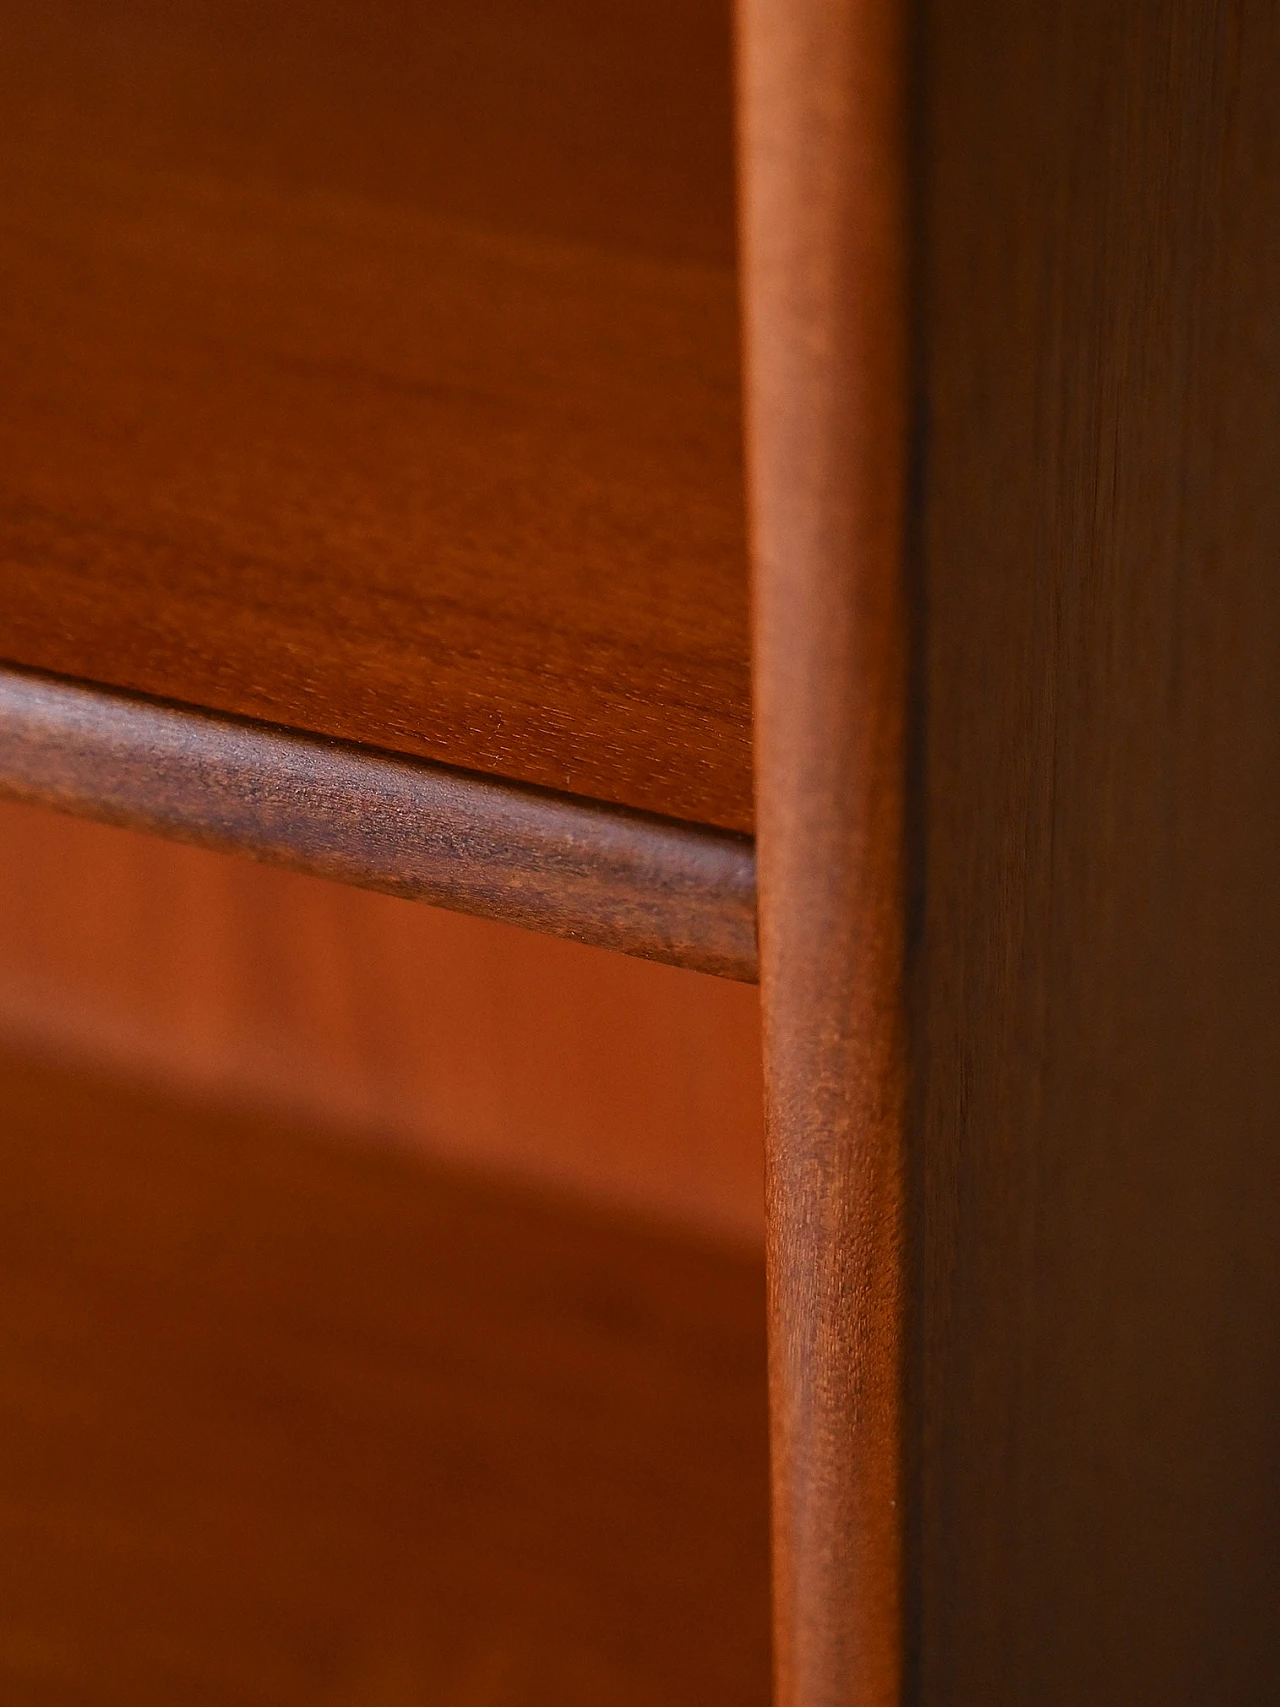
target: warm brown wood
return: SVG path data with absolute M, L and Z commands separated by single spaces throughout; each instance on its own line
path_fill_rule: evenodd
M 362 747 L 104 690 L 27 671 L 0 668 L 0 794 L 285 864 L 318 875 L 745 981 L 756 976 L 754 854 L 750 838 L 512 784 Z
M 1280 11 L 1271 1 L 741 0 L 749 430 L 757 584 L 764 993 L 769 1073 L 775 1592 L 780 1707 L 1255 1706 L 1280 1694 L 1280 1144 L 1280 478 Z M 203 7 L 90 9 L 27 0 L 8 9 L 24 51 L 0 58 L 0 328 L 0 652 L 743 831 L 750 820 L 723 24 L 699 6 L 387 8 L 344 36 L 344 9 Z M 913 31 L 913 135 L 904 139 L 903 67 Z M 903 542 L 907 437 L 915 498 Z M 236 783 L 224 809 L 258 811 Z
M 746 581 L 741 476 L 728 0 L 549 0 L 262 4 L 207 0 L 160 8 L 126 0 L 5 0 L 0 31 L 0 658 L 742 831 L 752 825 Z
M 762 984 L 765 1060 L 777 1707 L 892 1707 L 902 1687 L 902 1523 L 905 657 L 903 624 L 906 398 L 904 33 L 897 0 L 745 0 L 740 10 L 745 302 L 754 595 Z
M 0 1069 L 0 1693 L 12 1707 L 515 1707 L 767 1707 L 767 1508 L 763 1278 L 760 1262 L 419 1170 L 401 1160 L 321 1147 L 265 1121 L 231 1121 L 5 1063 Z
M 139 1080 L 243 1107 L 283 1110 L 311 1128 L 405 1150 L 655 1219 L 752 1249 L 763 1249 L 763 1154 L 758 1001 L 755 988 L 309 877 L 298 872 L 0 800 L 0 1038 L 58 1058 L 97 1061 Z
M 1280 10 L 1269 0 L 1116 4 L 1109 0 L 932 0 L 924 59 L 921 312 L 927 432 L 922 434 L 924 820 L 919 1063 L 922 1224 L 916 1699 L 933 1707 L 1251 1707 L 1280 1698 L 1280 506 Z

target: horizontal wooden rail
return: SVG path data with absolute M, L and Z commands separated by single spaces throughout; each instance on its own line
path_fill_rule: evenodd
M 289 866 L 319 876 L 751 983 L 757 976 L 754 849 L 750 838 L 505 781 L 357 745 L 142 697 L 11 666 L 0 666 L 0 795 Z

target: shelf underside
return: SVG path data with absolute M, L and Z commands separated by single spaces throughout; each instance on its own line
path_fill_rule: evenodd
M 230 0 L 161 9 L 20 1 L 6 8 L 0 87 L 0 658 L 727 828 L 751 829 L 750 718 L 734 253 L 728 7 L 703 0 L 529 8 L 515 3 L 243 8 Z

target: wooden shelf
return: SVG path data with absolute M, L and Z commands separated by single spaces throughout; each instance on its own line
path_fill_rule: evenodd
M 752 838 L 263 724 L 114 692 L 27 670 L 0 666 L 0 796 L 253 857 L 351 884 L 741 981 L 757 979 L 755 856 Z
M 631 0 L 618 6 L 487 4 L 253 7 L 224 0 L 173 10 L 15 0 L 0 80 L 0 532 L 0 658 L 730 829 L 752 828 L 745 554 L 741 466 L 728 9 L 717 0 Z
M 0 1062 L 0 1300 L 1 1691 L 6 1701 L 265 1707 L 422 1701 L 764 1707 L 769 1697 L 764 1311 L 761 1262 L 426 1171 L 392 1155 L 328 1148 L 265 1121 L 233 1120 L 7 1061 Z

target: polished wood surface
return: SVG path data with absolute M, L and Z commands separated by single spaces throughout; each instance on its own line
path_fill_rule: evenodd
M 756 978 L 754 850 L 749 838 L 255 723 L 211 715 L 0 665 L 0 795 L 286 864 L 299 870 L 746 982 Z
M 906 671 L 904 541 L 907 403 L 905 36 L 897 0 L 744 0 L 740 32 L 749 475 L 753 537 L 761 972 L 765 1073 L 777 1707 L 898 1707 L 903 1685 L 905 930 Z
M 49 1059 L 100 1064 L 144 1084 L 223 1106 L 275 1111 L 334 1139 L 395 1148 L 760 1252 L 763 1247 L 763 1144 L 757 991 L 752 987 L 644 961 L 32 807 L 0 802 L 0 1040 Z
M 947 1 L 930 5 L 922 116 L 929 158 L 921 212 L 924 423 L 921 442 L 924 777 L 920 924 L 920 1332 L 916 1429 L 920 1479 L 915 1698 L 934 1707 L 1251 1707 L 1280 1698 L 1280 708 L 1280 140 L 1275 88 L 1280 12 L 1269 0 L 1127 5 Z
M 740 442 L 728 6 L 725 0 L 559 0 L 533 9 L 515 0 L 244 5 L 220 0 L 158 8 L 127 0 L 6 0 L 0 37 L 0 658 L 737 830 L 752 825 L 746 583 Z
M 0 1071 L 0 1694 L 15 1707 L 292 1707 L 653 1707 L 763 1707 L 768 1699 L 767 1524 L 763 1278 L 759 1263 L 424 1172 L 402 1161 L 325 1147 L 262 1121 L 233 1122 L 4 1062 Z
M 1280 479 L 1280 10 L 1271 2 L 742 0 L 739 18 L 747 403 L 759 711 L 761 965 L 766 1022 L 775 1631 L 779 1707 L 1255 1707 L 1280 1695 L 1280 1145 Z M 740 833 L 752 827 L 726 16 L 670 0 L 432 8 L 248 7 L 217 0 L 176 8 L 15 1 L 4 16 L 22 51 L 0 56 L 0 655 Z M 444 1525 L 487 1554 L 425 1593 L 451 1629 L 524 1558 L 511 1652 L 554 1650 L 551 1699 L 675 1699 L 667 1672 L 599 1667 L 580 1613 L 618 1573 L 593 1561 L 553 1621 L 545 1536 L 577 1509 L 587 1448 L 565 1407 L 529 1459 L 573 1483 L 543 1527 Z M 622 1482 L 663 1539 L 643 1610 L 646 1633 L 695 1628 L 697 1701 L 764 1687 L 724 1669 L 670 1545 L 691 1493 L 627 1457 Z M 505 1419 L 521 1406 L 500 1383 L 526 1369 L 503 1336 L 539 1294 L 521 1268 L 481 1379 Z M 36 1600 L 15 1677 L 82 1649 Z M 217 1274 L 223 1247 L 192 1218 L 206 1191 L 171 1194 L 163 1224 Z M 431 1249 L 455 1287 L 479 1247 L 464 1214 Z M 13 1199 L 15 1262 L 38 1241 L 44 1186 Z M 687 1579 L 722 1578 L 753 1543 L 729 1528 Z M 419 1518 L 395 1557 L 424 1558 L 427 1506 L 398 1475 L 395 1507 Z M 395 1393 L 419 1394 L 420 1363 L 384 1332 Z M 455 1675 L 433 1637 L 402 1695 Z M 406 1308 L 428 1308 L 418 1246 L 394 1289 Z M 459 1699 L 503 1698 L 484 1646 Z M 440 1463 L 466 1483 L 475 1424 L 445 1441 Z M 335 1265 L 359 1290 L 387 1229 Z M 93 1185 L 77 1199 L 123 1215 L 145 1195 Z M 287 1598 L 273 1578 L 246 1621 L 261 1632 Z M 338 1521 L 344 1560 L 367 1558 L 351 1504 Z M 338 1380 L 322 1394 L 348 1440 L 354 1400 Z M 92 1367 L 104 1315 L 58 1367 Z M 15 1347 L 45 1283 L 14 1291 Z M 720 1444 L 729 1402 L 699 1414 L 698 1440 Z M 291 1251 L 288 1214 L 272 1213 L 271 1248 Z M 537 1341 L 535 1386 L 563 1354 Z M 163 1342 L 190 1356 L 187 1312 Z M 689 1366 L 721 1367 L 699 1336 Z M 99 1505 L 66 1502 L 85 1533 Z M 102 1628 L 134 1628 L 117 1601 Z

